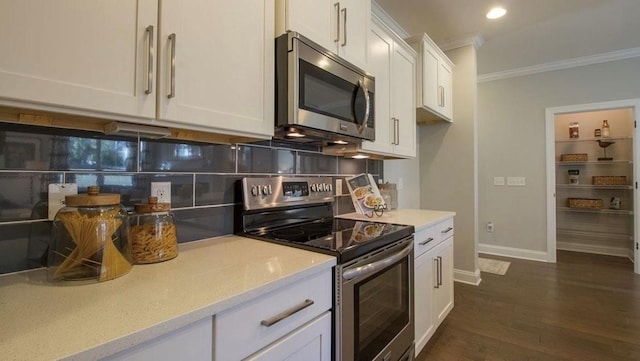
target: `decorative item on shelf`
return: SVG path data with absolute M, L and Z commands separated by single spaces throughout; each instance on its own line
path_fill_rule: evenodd
M 578 139 L 579 137 L 579 123 L 577 122 L 571 122 L 569 125 L 569 138 L 572 139 Z
M 626 176 L 593 176 L 592 179 L 592 184 L 595 185 L 627 185 L 627 181 Z
M 575 198 L 568 198 L 568 208 L 591 209 L 600 209 L 603 203 L 602 199 Z
M 587 161 L 588 159 L 588 154 L 584 153 L 579 153 L 581 154 L 561 154 L 560 159 L 560 161 L 567 162 L 580 162 Z
M 65 207 L 58 211 L 53 222 L 53 243 L 50 249 L 48 268 L 48 280 L 53 281 L 75 281 L 98 282 L 114 279 L 129 272 L 132 268 L 131 255 L 131 245 L 128 239 L 127 211 L 120 203 L 120 194 L 100 193 L 98 186 L 89 186 L 87 194 L 67 195 L 65 199 Z
M 575 185 L 579 184 L 579 170 L 575 169 L 570 169 L 572 170 L 568 170 L 569 180 L 569 184 L 571 184 Z
M 597 128 L 599 129 L 595 129 L 594 132 L 594 137 L 600 137 L 602 136 L 601 129 Z
M 610 135 L 610 127 L 607 119 L 603 120 L 602 129 L 602 137 L 609 137 Z
M 611 161 L 614 159 L 611 157 L 607 157 L 606 150 L 606 148 L 612 145 L 613 144 L 616 142 L 610 141 L 597 140 L 598 144 L 603 150 L 604 156 L 602 157 L 597 157 L 598 161 Z M 603 134 L 604 136 L 604 131 Z
M 620 197 L 611 197 L 609 207 L 610 209 L 619 210 L 621 207 L 621 201 Z
M 363 214 L 369 217 L 373 217 L 374 214 L 380 217 L 387 208 L 387 205 L 378 188 L 371 174 L 364 173 L 353 177 L 346 178 L 347 185 L 351 196 L 355 211 L 360 214 Z

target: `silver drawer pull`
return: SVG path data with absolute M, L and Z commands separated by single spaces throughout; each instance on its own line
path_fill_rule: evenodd
M 301 305 L 295 306 L 290 309 L 283 312 L 269 319 L 261 321 L 261 325 L 269 327 L 291 316 L 296 313 L 301 311 L 304 309 L 309 307 L 314 304 L 314 300 L 306 299 Z
M 419 245 L 425 245 L 429 243 L 435 239 L 431 237 L 430 237 L 428 238 L 427 239 L 427 240 L 420 242 L 419 241 Z
M 452 227 L 448 227 L 447 229 L 441 231 L 442 234 L 444 234 L 449 232 L 454 229 Z

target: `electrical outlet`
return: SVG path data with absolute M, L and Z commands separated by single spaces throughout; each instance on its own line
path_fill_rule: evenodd
M 56 214 L 59 210 L 65 206 L 65 195 L 73 195 L 78 193 L 77 184 L 73 183 L 53 183 L 48 185 L 48 220 L 54 220 Z
M 150 196 L 156 196 L 158 199 L 158 203 L 167 203 L 171 204 L 171 182 L 151 182 L 151 192 Z
M 342 195 L 342 190 L 343 184 L 342 179 L 336 179 L 335 191 L 335 195 L 337 196 Z
M 495 230 L 494 224 L 491 222 L 487 222 L 486 227 L 486 231 L 489 232 L 494 232 Z

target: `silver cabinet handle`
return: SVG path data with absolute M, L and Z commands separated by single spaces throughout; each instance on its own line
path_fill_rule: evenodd
M 356 278 L 365 277 L 374 274 L 380 270 L 392 265 L 408 255 L 413 249 L 413 243 L 410 243 L 409 246 L 395 254 L 384 259 L 351 269 L 344 271 L 342 276 L 344 280 L 351 280 Z
M 287 310 L 283 311 L 283 312 L 268 319 L 260 321 L 262 326 L 269 327 L 291 316 L 296 313 L 301 311 L 304 309 L 309 307 L 314 304 L 314 300 L 306 299 L 304 302 Z
M 347 45 L 347 9 L 345 8 L 344 7 L 341 11 L 343 15 L 343 27 L 342 31 L 343 35 L 343 41 L 341 45 L 343 47 Z
M 443 86 L 439 86 L 439 91 L 440 95 L 439 104 L 442 108 L 443 107 L 445 106 L 445 101 L 444 96 L 445 98 L 444 88 Z
M 145 94 L 151 94 L 153 91 L 153 80 L 154 58 L 154 25 L 150 25 L 146 27 L 145 32 L 147 33 L 148 45 L 148 51 L 147 55 L 148 59 L 147 68 L 147 82 L 145 90 Z
M 336 2 L 334 5 L 335 12 L 336 26 L 336 35 L 334 39 L 334 42 L 338 43 L 340 39 L 340 2 Z
M 395 127 L 396 125 L 395 134 L 395 144 L 398 145 L 399 145 L 399 129 L 400 125 L 399 121 L 401 121 L 397 118 L 395 118 Z
M 176 35 L 177 34 L 173 33 L 169 35 L 168 39 L 171 44 L 170 61 L 170 91 L 167 97 L 170 98 L 175 98 L 175 80 L 176 58 Z
M 441 231 L 442 234 L 445 234 L 453 230 L 453 228 L 451 227 L 449 227 Z
M 442 265 L 442 258 L 443 257 L 439 256 L 436 258 L 439 260 L 438 265 L 439 269 L 438 276 L 438 286 L 442 286 L 443 285 L 442 278 L 443 280 L 442 272 L 443 274 Z
M 435 263 L 436 267 L 436 283 L 434 287 L 434 288 L 438 289 L 440 285 L 439 282 L 440 277 L 439 273 L 440 271 L 439 260 L 439 256 L 438 258 L 434 258 Z
M 429 243 L 435 239 L 431 237 L 427 238 L 425 241 L 419 242 L 419 245 L 425 245 Z

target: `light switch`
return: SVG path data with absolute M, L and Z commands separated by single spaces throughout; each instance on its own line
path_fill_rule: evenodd
M 512 186 L 525 186 L 526 184 L 526 182 L 525 177 L 507 177 L 507 185 Z
M 73 183 L 53 183 L 48 185 L 48 220 L 54 220 L 56 214 L 59 210 L 65 206 L 65 196 L 78 194 L 78 189 L 77 184 Z
M 503 177 L 494 177 L 493 182 L 494 185 L 497 186 L 504 186 L 505 184 L 505 178 Z

